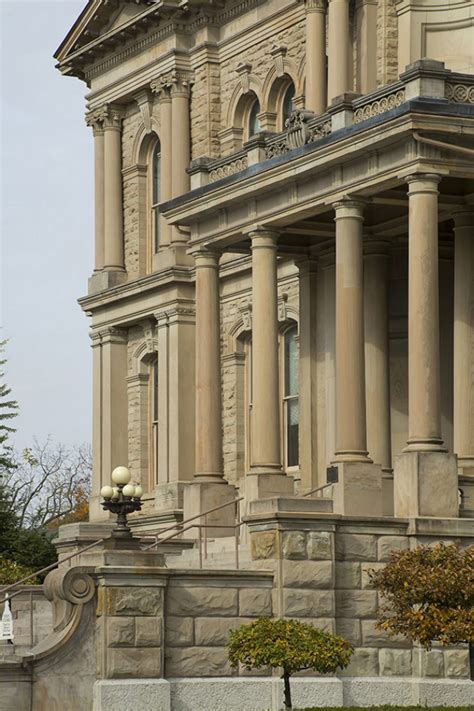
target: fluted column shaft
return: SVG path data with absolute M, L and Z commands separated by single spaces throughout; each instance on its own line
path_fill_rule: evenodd
M 364 333 L 363 253 L 362 225 L 363 221 L 363 206 L 360 202 L 345 200 L 335 204 L 336 240 L 336 461 L 369 461 L 367 455 L 365 378 Z
M 389 258 L 386 243 L 373 243 L 367 249 L 364 259 L 365 340 L 366 403 L 367 415 L 367 440 L 370 457 L 385 470 L 391 470 L 391 434 L 390 411 L 389 376 L 388 304 L 388 272 Z
M 204 250 L 195 253 L 196 281 L 196 437 L 195 478 L 206 481 L 223 481 L 221 385 L 220 344 L 219 277 L 219 253 Z
M 325 113 L 327 102 L 326 56 L 326 0 L 306 0 L 306 72 L 305 95 L 305 108 L 318 114 Z
M 176 197 L 189 191 L 190 185 L 190 179 L 186 171 L 190 162 L 190 110 L 189 103 L 190 85 L 187 79 L 180 77 L 176 77 L 171 86 L 171 126 L 172 178 L 172 197 Z M 176 243 L 187 241 L 185 235 L 177 229 L 171 229 L 171 242 Z
M 441 178 L 436 175 L 420 175 L 410 176 L 407 180 L 409 187 L 409 286 L 408 343 L 409 393 L 409 433 L 407 450 L 423 450 L 442 449 L 440 395 L 439 295 L 438 238 L 438 184 Z
M 104 123 L 104 266 L 105 270 L 124 270 L 123 222 L 122 191 L 122 180 L 121 169 L 122 165 L 121 146 L 121 128 L 122 114 L 121 109 L 109 108 Z
M 279 396 L 277 280 L 277 234 L 271 231 L 260 230 L 250 234 L 252 246 L 252 434 L 251 471 L 255 472 L 282 473 L 281 459 L 280 405 Z
M 465 211 L 454 215 L 455 227 L 454 329 L 454 451 L 457 455 L 461 464 L 474 465 L 474 449 L 473 394 L 468 375 L 472 369 L 472 335 L 473 323 L 472 312 L 474 261 L 474 211 Z
M 349 0 L 329 0 L 328 17 L 328 103 L 330 104 L 335 97 L 351 90 L 352 84 L 350 74 L 352 47 L 350 36 L 349 13 Z

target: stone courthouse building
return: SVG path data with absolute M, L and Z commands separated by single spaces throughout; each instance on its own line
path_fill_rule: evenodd
M 90 525 L 63 527 L 58 544 L 62 554 L 105 535 L 111 526 L 100 504 L 100 490 L 116 466 L 126 464 L 145 490 L 143 510 L 130 519 L 137 538 L 169 530 L 157 552 L 92 550 L 51 576 L 45 588 L 56 609 L 55 631 L 29 659 L 35 708 L 100 709 L 280 709 L 280 680 L 263 669 L 258 676 L 229 668 L 225 646 L 228 629 L 260 615 L 296 617 L 346 636 L 356 648 L 350 667 L 335 677 L 303 677 L 294 681 L 296 706 L 385 703 L 472 704 L 474 696 L 466 647 L 424 651 L 375 629 L 378 601 L 366 571 L 383 565 L 391 551 L 441 540 L 474 543 L 474 4 L 473 0 L 90 0 L 55 54 L 60 72 L 87 85 L 87 119 L 95 149 L 95 266 L 80 305 L 90 318 L 93 361 L 93 488 Z M 197 538 L 209 538 L 199 567 Z

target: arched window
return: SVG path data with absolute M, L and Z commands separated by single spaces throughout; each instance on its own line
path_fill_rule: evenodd
M 157 354 L 150 363 L 149 368 L 149 411 L 148 415 L 149 447 L 149 460 L 150 488 L 158 483 L 158 419 L 159 415 L 158 404 L 158 357 Z
M 258 118 L 258 114 L 260 113 L 260 104 L 257 98 L 251 106 L 248 117 L 248 137 L 250 138 L 260 132 L 260 122 Z
M 284 130 L 286 121 L 291 115 L 295 108 L 294 102 L 295 92 L 295 88 L 292 82 L 287 88 L 284 95 L 283 99 L 282 110 L 282 125 Z
M 151 226 L 153 253 L 157 253 L 160 245 L 160 219 L 158 206 L 160 201 L 160 183 L 161 161 L 161 148 L 159 140 L 157 140 L 154 146 L 152 156 L 152 165 L 151 208 Z
M 299 466 L 299 350 L 297 330 L 297 326 L 293 325 L 283 334 L 284 346 L 283 403 L 284 425 L 285 463 L 286 469 Z

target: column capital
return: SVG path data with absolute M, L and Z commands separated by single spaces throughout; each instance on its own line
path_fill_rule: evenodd
M 317 256 L 312 255 L 308 255 L 299 259 L 295 260 L 295 266 L 299 269 L 300 276 L 306 274 L 314 274 L 317 272 L 318 266 L 319 261 Z
M 195 259 L 195 269 L 204 268 L 210 268 L 219 269 L 219 260 L 221 255 L 221 251 L 209 249 L 203 247 L 191 252 L 191 256 Z
M 191 87 L 193 80 L 190 74 L 172 70 L 172 71 L 162 74 L 150 83 L 151 91 L 159 96 L 163 100 L 170 100 L 171 97 L 180 96 L 189 97 Z
M 327 4 L 328 4 L 327 0 L 305 0 L 304 4 L 306 13 L 310 13 L 314 12 L 321 13 L 325 13 L 327 9 Z
M 98 331 L 102 344 L 109 343 L 126 344 L 128 339 L 127 338 L 127 333 L 126 329 L 119 328 L 115 326 L 111 326 L 103 328 Z
M 474 230 L 474 206 L 470 207 L 466 206 L 467 207 L 461 208 L 453 213 L 452 217 L 454 221 L 455 225 L 455 229 L 462 228 L 470 228 Z
M 390 245 L 390 241 L 381 239 L 372 239 L 364 241 L 364 257 L 371 257 L 371 256 L 383 258 L 388 258 L 389 254 Z
M 104 121 L 107 115 L 107 109 L 106 104 L 96 109 L 89 111 L 85 114 L 85 119 L 86 125 L 93 128 L 94 135 L 98 135 L 103 133 Z
M 106 114 L 103 120 L 103 125 L 105 130 L 121 130 L 121 125 L 124 114 L 124 110 L 121 106 L 111 105 L 106 105 Z
M 405 179 L 409 187 L 409 194 L 412 195 L 418 193 L 432 193 L 438 195 L 438 185 L 443 177 L 439 175 L 430 173 L 421 173 L 417 174 L 413 174 L 406 177 Z
M 332 204 L 335 211 L 335 221 L 347 218 L 357 219 L 363 221 L 364 217 L 363 212 L 366 205 L 365 201 L 349 198 L 344 198 Z
M 270 248 L 277 249 L 279 232 L 276 230 L 262 226 L 257 226 L 248 231 L 248 235 L 251 241 L 251 248 L 252 250 L 260 248 Z

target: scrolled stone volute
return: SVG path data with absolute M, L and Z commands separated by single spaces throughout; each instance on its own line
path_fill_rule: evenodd
M 75 567 L 64 570 L 59 568 L 49 573 L 44 583 L 44 589 L 45 595 L 48 599 L 53 600 L 59 598 L 68 602 L 74 605 L 84 604 L 88 602 L 93 598 L 95 591 L 95 584 L 93 579 L 89 573 L 92 572 L 93 568 L 85 567 Z

